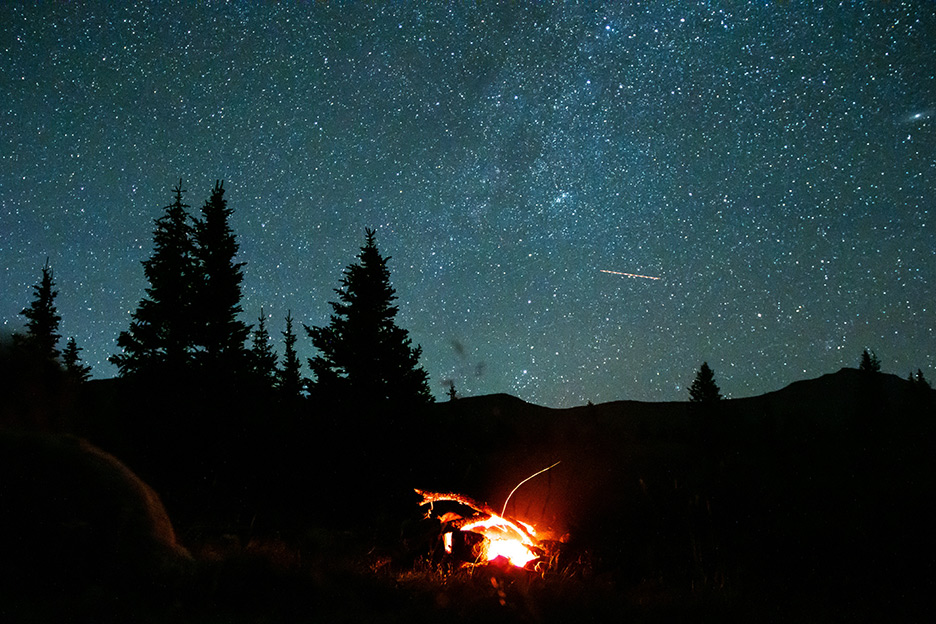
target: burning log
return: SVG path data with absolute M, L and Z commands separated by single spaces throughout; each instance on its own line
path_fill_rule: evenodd
M 438 518 L 452 530 L 444 532 L 443 541 L 447 552 L 465 560 L 492 562 L 499 558 L 503 558 L 513 566 L 522 567 L 540 558 L 543 553 L 536 538 L 533 527 L 521 521 L 504 516 L 486 504 L 460 494 L 431 492 L 415 489 L 416 493 L 423 497 L 420 505 L 431 505 L 436 502 L 451 501 L 470 508 L 478 513 L 469 517 L 462 517 L 450 512 Z
M 557 462 L 526 478 L 516 485 L 507 497 L 502 512 L 498 513 L 488 505 L 457 493 L 439 493 L 414 489 L 423 499 L 419 505 L 430 505 L 430 512 L 433 503 L 443 501 L 455 502 L 473 509 L 478 514 L 465 518 L 449 512 L 438 519 L 453 530 L 442 533 L 446 552 L 465 560 L 492 562 L 502 558 L 511 565 L 522 568 L 542 558 L 545 553 L 536 537 L 536 532 L 531 525 L 506 516 L 507 503 L 518 488 L 531 479 L 551 469 L 561 462 Z M 464 556 L 466 551 L 471 556 Z
M 459 503 L 477 511 L 479 515 L 452 522 L 454 527 L 466 531 L 466 526 L 477 522 L 482 522 L 493 518 L 497 518 L 530 541 L 531 543 L 535 541 L 535 534 L 531 526 L 518 520 L 513 520 L 499 513 L 488 505 L 477 501 L 469 497 L 455 493 L 436 493 L 415 489 L 423 498 L 419 506 L 441 501 L 450 501 Z M 458 522 L 462 526 L 455 526 Z

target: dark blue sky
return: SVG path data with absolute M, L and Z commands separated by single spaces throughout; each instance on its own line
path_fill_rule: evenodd
M 254 323 L 263 305 L 277 338 L 288 309 L 299 323 L 324 324 L 343 268 L 355 259 L 367 227 L 374 227 L 400 299 L 399 322 L 422 347 L 433 390 L 441 398 L 448 379 L 465 395 L 502 392 L 554 407 L 621 399 L 682 401 L 700 363 L 707 360 L 725 394 L 740 398 L 856 364 L 864 347 L 876 351 L 885 372 L 936 375 L 936 11 L 931 1 L 836 4 L 823 2 L 459 3 L 168 4 L 54 3 L 0 5 L 0 290 L 4 330 L 18 329 L 47 255 L 55 271 L 63 335 L 75 337 L 96 378 L 115 374 L 106 362 L 146 287 L 140 262 L 151 253 L 153 224 L 181 176 L 193 209 L 201 207 L 216 179 L 224 179 L 245 266 L 244 319 Z M 310 341 L 300 335 L 300 355 L 312 355 Z M 655 280 L 615 275 L 604 270 L 661 277 Z

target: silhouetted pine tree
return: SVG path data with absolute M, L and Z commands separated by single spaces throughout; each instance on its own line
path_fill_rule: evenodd
M 284 352 L 282 368 L 278 372 L 277 385 L 284 397 L 291 398 L 300 397 L 303 385 L 301 374 L 301 365 L 295 347 L 297 339 L 293 329 L 291 310 L 286 315 L 286 329 L 282 334 L 284 338 Z
M 277 356 L 270 341 L 270 337 L 266 328 L 265 315 L 262 307 L 257 327 L 253 332 L 253 339 L 251 351 L 252 363 L 252 369 L 256 376 L 265 383 L 272 387 L 276 379 L 278 372 L 276 367 L 277 361 Z
M 27 332 L 20 342 L 20 346 L 26 349 L 30 358 L 34 358 L 40 362 L 56 362 L 60 354 L 57 344 L 61 336 L 58 332 L 61 317 L 58 313 L 54 302 L 58 294 L 54 287 L 54 276 L 47 257 L 39 284 L 33 286 L 34 292 L 34 298 L 28 307 L 19 313 L 27 318 Z
M 78 382 L 82 382 L 87 381 L 90 376 L 91 367 L 83 364 L 79 355 L 81 348 L 77 346 L 74 338 L 70 337 L 62 354 L 62 360 L 66 374 L 72 379 Z
M 145 276 L 150 284 L 132 317 L 130 329 L 121 333 L 116 342 L 123 351 L 110 357 L 109 361 L 117 366 L 120 377 L 145 372 L 171 371 L 177 375 L 191 369 L 193 358 L 193 339 L 195 331 L 192 315 L 192 298 L 200 273 L 196 258 L 191 217 L 186 211 L 187 205 L 182 202 L 181 179 L 174 189 L 175 202 L 165 208 L 165 213 L 155 221 L 154 249 L 151 257 L 143 262 Z
M 397 298 L 390 283 L 387 262 L 390 258 L 381 256 L 375 242 L 375 232 L 367 228 L 365 246 L 360 249 L 359 262 L 348 266 L 341 281 L 341 288 L 336 289 L 339 301 L 329 303 L 333 310 L 328 327 L 304 327 L 320 354 L 308 360 L 315 377 L 315 391 L 326 398 L 372 405 L 381 404 L 397 407 L 421 405 L 432 401 L 426 372 L 419 364 L 420 346 L 412 347 L 407 331 L 397 326 L 394 320 L 399 308 L 392 304 Z
M 862 354 L 859 365 L 859 370 L 870 373 L 878 373 L 881 369 L 880 362 L 876 355 L 871 351 L 865 349 Z
M 202 218 L 195 221 L 194 236 L 196 244 L 195 256 L 201 268 L 194 299 L 194 318 L 196 325 L 195 342 L 200 358 L 210 374 L 222 377 L 247 370 L 246 343 L 251 328 L 237 318 L 242 310 L 240 305 L 244 263 L 233 262 L 239 248 L 229 222 L 232 212 L 224 198 L 223 182 L 217 181 L 210 197 L 202 208 Z
M 719 401 L 723 398 L 720 393 L 720 390 L 715 381 L 714 374 L 711 368 L 704 361 L 689 389 L 690 398 L 690 402 L 711 404 Z
M 925 400 L 931 393 L 932 387 L 929 382 L 925 377 L 921 369 L 918 369 L 915 375 L 912 372 L 908 375 L 907 380 L 910 384 L 910 389 L 915 401 L 919 402 L 921 398 L 924 399 L 923 404 L 925 404 Z

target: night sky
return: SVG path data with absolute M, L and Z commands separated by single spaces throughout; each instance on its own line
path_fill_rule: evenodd
M 707 360 L 726 396 L 748 397 L 857 364 L 863 348 L 876 352 L 886 373 L 936 372 L 936 4 L 921 2 L 832 2 L 398 3 L 138 3 L 1 3 L 0 8 L 0 320 L 6 334 L 18 330 L 47 256 L 54 268 L 62 335 L 74 336 L 95 378 L 112 377 L 117 370 L 106 362 L 147 287 L 140 262 L 151 255 L 153 226 L 181 177 L 194 215 L 223 178 L 245 269 L 244 320 L 254 324 L 263 305 L 280 353 L 286 312 L 306 325 L 324 325 L 344 267 L 356 260 L 367 227 L 374 227 L 400 301 L 398 321 L 421 346 L 433 393 L 443 399 L 448 379 L 462 396 L 506 392 L 552 408 L 615 400 L 682 401 L 700 363 Z M 314 350 L 301 329 L 298 347 L 304 363 Z

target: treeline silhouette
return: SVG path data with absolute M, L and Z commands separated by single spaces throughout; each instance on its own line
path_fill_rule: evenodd
M 425 407 L 433 401 L 426 372 L 419 363 L 421 350 L 394 321 L 398 310 L 386 258 L 379 253 L 374 230 L 367 230 L 358 259 L 345 269 L 327 326 L 302 328 L 319 353 L 307 362 L 314 378 L 305 380 L 297 353 L 292 310 L 286 314 L 282 359 L 275 354 L 263 309 L 255 327 L 242 322 L 241 289 L 245 264 L 236 260 L 238 249 L 222 182 L 218 181 L 196 217 L 190 214 L 181 180 L 173 189 L 174 200 L 155 221 L 152 255 L 141 263 L 149 286 L 116 343 L 120 350 L 108 359 L 118 367 L 118 378 L 85 384 L 90 370 L 81 361 L 74 340 L 60 353 L 53 273 L 47 262 L 31 305 L 22 312 L 28 321 L 26 334 L 4 341 L 3 377 L 11 384 L 3 399 L 3 425 L 79 433 L 121 457 L 162 493 L 171 512 L 187 521 L 215 526 L 222 530 L 259 530 L 316 520 L 344 522 L 394 503 L 393 498 L 411 487 L 403 477 L 411 468 Z

